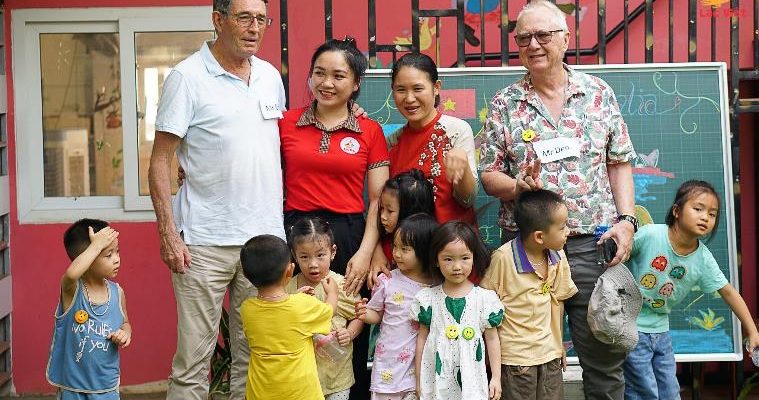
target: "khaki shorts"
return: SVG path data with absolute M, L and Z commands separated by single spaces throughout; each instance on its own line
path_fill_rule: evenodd
M 560 358 L 559 358 L 540 365 L 526 366 L 502 365 L 501 379 L 502 387 L 502 400 L 515 400 L 524 399 L 547 400 L 563 400 L 564 396 L 563 387 L 563 378 Z

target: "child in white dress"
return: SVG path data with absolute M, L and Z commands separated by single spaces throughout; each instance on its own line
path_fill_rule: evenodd
M 500 369 L 500 344 L 496 327 L 500 325 L 504 314 L 503 306 L 495 292 L 475 286 L 468 278 L 474 269 L 478 276 L 483 276 L 490 260 L 489 252 L 470 225 L 459 221 L 451 221 L 439 227 L 433 236 L 430 247 L 432 270 L 444 279 L 443 285 L 422 289 L 416 296 L 416 301 L 412 307 L 412 318 L 420 322 L 420 330 L 417 340 L 417 389 L 420 399 L 463 399 L 472 400 L 499 399 L 501 394 Z M 486 350 L 492 376 L 488 383 L 485 365 Z

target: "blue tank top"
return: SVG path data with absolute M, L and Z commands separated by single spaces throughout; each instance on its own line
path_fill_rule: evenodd
M 93 304 L 89 302 L 83 282 L 79 279 L 72 302 L 68 310 L 63 310 L 60 301 L 57 307 L 54 332 L 46 374 L 48 381 L 53 385 L 66 390 L 88 393 L 101 393 L 118 389 L 120 378 L 118 346 L 106 337 L 121 327 L 124 321 L 124 317 L 120 301 L 120 291 L 117 283 L 106 280 L 108 291 L 108 302 L 101 304 Z

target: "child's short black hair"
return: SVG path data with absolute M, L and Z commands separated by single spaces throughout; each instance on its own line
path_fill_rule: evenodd
M 429 252 L 430 243 L 434 232 L 438 225 L 437 220 L 431 215 L 424 213 L 416 213 L 401 221 L 400 225 L 396 230 L 396 234 L 404 245 L 409 246 L 413 248 L 416 256 L 422 266 L 422 271 L 427 274 L 431 274 L 431 268 Z
M 546 231 L 553 222 L 552 219 L 557 208 L 564 204 L 562 197 L 558 194 L 549 190 L 539 190 L 522 192 L 517 201 L 513 212 L 515 222 L 523 239 L 537 231 Z
M 67 254 L 71 261 L 78 257 L 81 253 L 85 251 L 90 244 L 90 241 L 88 228 L 92 227 L 94 232 L 97 232 L 110 225 L 106 221 L 95 219 L 84 218 L 73 223 L 65 232 L 63 238 L 63 243 Z
M 433 275 L 442 280 L 444 279 L 438 263 L 438 254 L 450 243 L 458 241 L 462 241 L 473 255 L 473 266 L 472 271 L 479 278 L 483 277 L 491 261 L 491 253 L 480 237 L 476 229 L 464 221 L 453 220 L 440 225 L 435 231 L 431 240 L 430 247 L 430 259 Z
M 265 287 L 276 283 L 281 279 L 283 274 L 291 261 L 290 250 L 285 241 L 275 235 L 259 235 L 252 238 L 245 243 L 240 252 L 240 260 L 245 277 L 256 287 Z

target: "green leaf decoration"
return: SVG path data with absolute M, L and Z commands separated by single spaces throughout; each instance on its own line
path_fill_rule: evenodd
M 497 312 L 498 313 L 494 312 L 490 313 L 488 320 L 489 323 L 491 327 L 496 327 L 500 325 L 503 319 L 504 315 L 504 310 L 502 309 Z
M 475 361 L 479 362 L 482 361 L 483 357 L 483 352 L 482 343 L 482 339 L 478 340 L 478 343 L 475 354 Z
M 458 298 L 453 298 L 446 296 L 445 301 L 446 308 L 455 319 L 457 323 L 461 323 L 461 317 L 463 313 L 464 309 L 466 305 L 466 297 Z
M 461 372 L 460 368 L 457 372 L 456 379 L 459 386 L 460 390 L 462 389 L 462 383 Z
M 439 356 L 439 354 L 436 350 L 435 357 L 435 370 L 437 375 L 439 375 L 441 374 L 442 366 L 442 362 Z
M 421 306 L 420 305 L 420 310 L 418 314 L 418 319 L 420 324 L 422 324 L 426 326 L 430 326 L 431 325 L 432 313 L 432 307 L 430 306 L 425 309 L 425 307 Z

